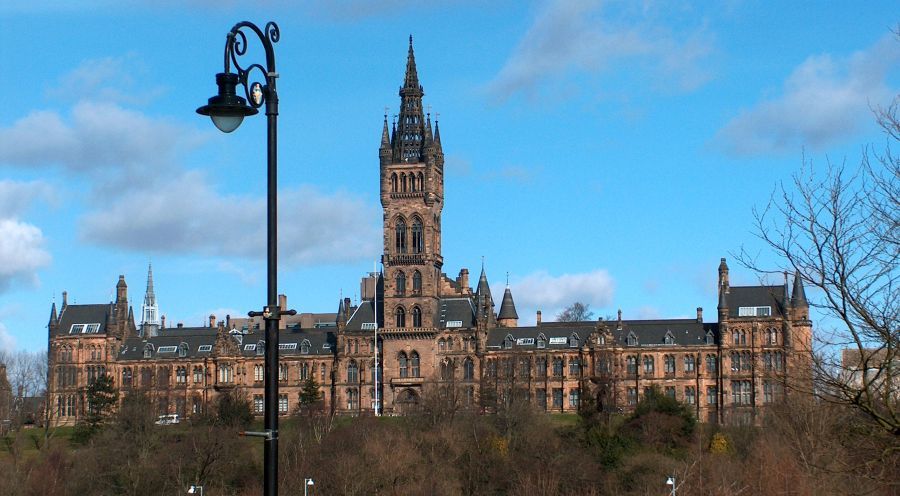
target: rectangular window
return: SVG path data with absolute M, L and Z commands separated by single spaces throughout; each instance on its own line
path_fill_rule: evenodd
M 686 404 L 692 405 L 696 404 L 696 391 L 695 387 L 691 386 L 686 386 L 684 390 L 684 396 Z
M 93 323 L 89 324 L 86 324 L 84 331 L 84 333 L 92 334 L 97 333 L 98 333 L 100 328 L 100 324 L 98 323 Z
M 260 364 L 256 364 L 255 366 L 254 364 L 254 381 L 257 382 L 263 382 L 264 380 L 264 366 Z
M 572 389 L 574 390 L 570 390 L 569 397 L 569 406 L 575 408 L 579 407 L 579 390 L 577 389 Z
M 200 345 L 198 348 L 198 352 L 211 352 L 212 350 L 212 345 Z
M 297 348 L 297 343 L 280 343 L 278 348 L 283 351 L 286 350 L 296 350 Z
M 559 388 L 553 388 L 553 408 L 562 408 L 563 404 L 563 389 Z
M 177 346 L 161 346 L 157 349 L 157 353 L 175 353 L 177 350 Z
M 559 345 L 563 344 L 561 345 L 567 344 L 568 340 L 568 338 L 564 337 L 551 337 L 549 340 L 549 344 L 554 345 L 554 344 Z
M 546 389 L 541 388 L 536 390 L 536 402 L 538 407 L 545 410 L 547 409 L 547 394 Z
M 278 400 L 278 406 L 279 414 L 284 414 L 288 413 L 289 405 L 288 400 L 288 396 L 285 394 L 280 394 Z
M 254 413 L 259 414 L 264 414 L 264 399 L 263 395 L 254 395 L 253 399 L 254 409 Z
M 627 387 L 627 405 L 633 406 L 637 404 L 637 388 L 633 387 Z
M 684 358 L 684 369 L 686 373 L 689 372 L 693 372 L 695 369 L 695 365 L 694 356 L 692 355 L 686 355 Z
M 82 333 L 86 325 L 82 324 L 73 324 L 70 329 L 70 334 L 77 334 Z
M 771 306 L 751 306 L 749 307 L 739 307 L 738 311 L 739 317 L 764 317 L 771 316 Z
M 715 386 L 708 386 L 706 391 L 707 399 L 707 405 L 717 405 L 718 402 L 717 389 Z
M 375 330 L 376 328 L 376 323 L 374 322 L 363 322 L 361 325 L 361 330 Z
M 665 395 L 670 398 L 673 399 L 677 398 L 676 397 L 676 392 L 675 387 L 674 387 L 669 386 L 665 387 Z
M 773 386 L 770 381 L 764 381 L 763 387 L 764 393 L 764 403 L 770 403 L 774 402 Z
M 579 376 L 580 370 L 580 361 L 576 358 L 572 358 L 569 363 L 569 375 L 575 377 Z

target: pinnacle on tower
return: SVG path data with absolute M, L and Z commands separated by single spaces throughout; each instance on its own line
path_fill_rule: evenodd
M 794 279 L 793 290 L 791 302 L 793 307 L 798 308 L 803 307 L 807 307 L 808 303 L 805 295 L 805 291 L 799 271 L 796 271 Z
M 58 319 L 56 306 L 54 301 L 51 308 L 51 313 L 48 325 L 51 329 L 55 328 L 58 324 Z
M 510 288 L 507 286 L 504 293 L 498 316 L 498 320 L 509 319 L 518 319 L 518 317 L 513 299 Z
M 400 89 L 401 105 L 397 126 L 393 135 L 393 153 L 392 162 L 397 163 L 418 163 L 422 160 L 425 131 L 425 121 L 422 106 L 422 99 L 424 92 L 418 80 L 412 41 L 412 35 L 410 41 L 406 71 L 403 85 Z

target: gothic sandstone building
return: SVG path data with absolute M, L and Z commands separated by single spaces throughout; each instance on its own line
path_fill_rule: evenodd
M 784 394 L 787 382 L 805 376 L 800 358 L 812 341 L 809 308 L 800 279 L 773 286 L 731 286 L 725 258 L 719 264 L 717 321 L 705 322 L 701 307 L 693 319 L 624 320 L 620 311 L 617 319 L 582 322 L 542 322 L 538 311 L 536 326 L 521 327 L 511 291 L 507 286 L 497 309 L 483 266 L 473 291 L 467 268 L 451 279 L 443 271 L 441 216 L 444 205 L 444 159 L 438 125 L 424 111 L 411 38 L 398 118 L 390 126 L 385 115 L 380 144 L 380 197 L 383 210 L 383 274 L 370 274 L 362 280 L 360 303 L 342 298 L 336 313 L 283 316 L 280 332 L 280 413 L 287 414 L 296 408 L 303 385 L 311 376 L 319 384 L 325 409 L 338 414 L 371 414 L 378 405 L 386 415 L 413 410 L 437 391 L 452 392 L 448 406 L 492 411 L 511 401 L 528 401 L 549 411 L 571 412 L 587 397 L 606 411 L 628 411 L 651 386 L 689 405 L 701 420 L 715 422 L 750 422 L 761 409 Z M 196 414 L 205 410 L 222 391 L 238 389 L 247 393 L 258 413 L 262 411 L 264 334 L 261 319 L 210 316 L 208 327 L 167 326 L 157 307 L 150 270 L 140 325 L 136 325 L 123 275 L 119 277 L 114 303 L 70 305 L 64 292 L 59 314 L 54 303 L 49 322 L 50 403 L 55 423 L 73 423 L 86 414 L 86 387 L 103 374 L 111 374 L 120 393 L 141 388 L 153 397 L 160 413 Z

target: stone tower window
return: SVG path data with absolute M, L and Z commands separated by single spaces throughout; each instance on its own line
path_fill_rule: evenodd
M 401 296 L 405 295 L 406 289 L 406 277 L 404 271 L 398 271 L 395 281 L 396 285 L 396 295 Z
M 419 355 L 416 351 L 412 351 L 410 356 L 411 368 L 412 377 L 420 377 L 420 359 Z
M 398 306 L 395 311 L 395 327 L 401 328 L 405 326 L 405 315 L 406 317 L 405 311 L 402 306 Z
M 407 356 L 405 352 L 400 352 L 398 356 L 399 370 L 401 379 L 409 376 L 408 365 L 408 361 Z
M 421 294 L 422 290 L 422 276 L 420 272 L 416 270 L 413 275 L 412 282 L 412 290 L 414 294 Z
M 416 305 L 412 310 L 413 327 L 417 328 L 422 327 L 422 313 L 421 309 Z
M 401 218 L 397 220 L 395 230 L 395 249 L 396 253 L 401 254 L 406 253 L 407 246 L 406 237 L 406 225 L 403 219 Z
M 398 192 L 398 177 L 396 173 L 391 174 L 391 192 L 394 193 Z
M 423 249 L 423 228 L 421 220 L 416 217 L 413 221 L 411 232 L 412 231 L 411 239 L 412 243 L 411 249 L 413 253 L 422 253 Z

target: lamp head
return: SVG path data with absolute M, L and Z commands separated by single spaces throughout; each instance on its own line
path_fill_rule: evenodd
M 258 110 L 248 105 L 245 99 L 237 95 L 236 87 L 239 82 L 239 75 L 227 72 L 216 74 L 216 81 L 218 88 L 218 94 L 208 99 L 208 104 L 197 109 L 198 114 L 209 116 L 217 128 L 223 132 L 229 133 L 235 130 L 241 123 L 244 117 L 257 114 Z

